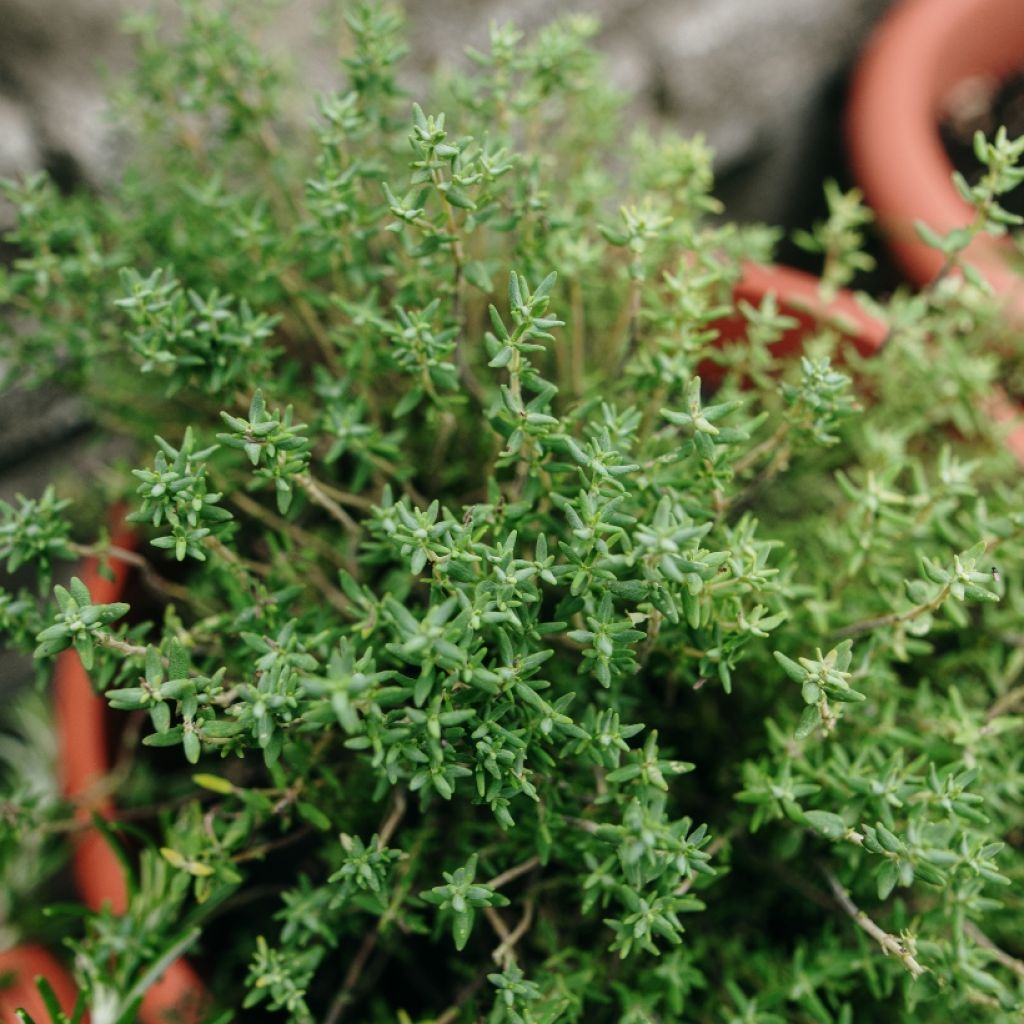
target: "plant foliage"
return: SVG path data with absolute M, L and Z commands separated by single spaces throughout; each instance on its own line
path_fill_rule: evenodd
M 1007 1022 L 1022 1013 L 1024 495 L 1019 473 L 986 412 L 999 367 L 985 345 L 1001 328 L 982 286 L 957 273 L 964 238 L 933 238 L 950 261 L 935 287 L 876 308 L 892 327 L 884 351 L 866 360 L 822 304 L 795 359 L 777 344 L 796 324 L 772 297 L 756 308 L 731 297 L 744 262 L 770 259 L 775 232 L 716 221 L 710 155 L 701 139 L 626 137 L 585 17 L 563 18 L 529 39 L 505 25 L 420 107 L 401 85 L 402 21 L 394 11 L 356 1 L 341 20 L 343 86 L 319 99 L 310 127 L 288 127 L 288 79 L 247 35 L 240 6 L 187 0 L 173 38 L 151 16 L 133 18 L 140 54 L 120 111 L 134 138 L 131 160 L 110 196 L 62 195 L 43 174 L 5 188 L 18 214 L 0 294 L 20 320 L 7 367 L 20 381 L 52 374 L 90 397 L 101 421 L 136 446 L 103 494 L 128 502 L 141 554 L 113 550 L 58 492 L 0 507 L 0 558 L 39 569 L 39 583 L 0 593 L 0 627 L 44 666 L 74 646 L 112 708 L 141 736 L 115 780 L 123 815 L 105 828 L 134 866 L 127 911 L 37 917 L 46 879 L 18 867 L 25 856 L 52 869 L 73 810 L 25 782 L 15 757 L 5 769 L 0 870 L 19 884 L 4 903 L 6 933 L 68 943 L 93 1024 L 127 1024 L 165 964 L 185 950 L 209 983 L 211 1020 L 507 1022 Z M 866 266 L 860 197 L 829 187 L 830 217 L 800 240 L 825 256 L 825 297 Z M 51 571 L 90 551 L 135 561 L 140 595 L 129 604 L 95 604 L 80 580 L 51 589 Z M 992 173 L 965 194 L 979 212 L 971 231 L 1003 227 L 997 197 L 1019 178 L 1020 147 L 1001 136 L 981 146 Z

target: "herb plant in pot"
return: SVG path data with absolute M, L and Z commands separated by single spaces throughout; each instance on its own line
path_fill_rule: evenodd
M 3 596 L 3 628 L 45 666 L 74 647 L 106 703 L 142 730 L 101 832 L 127 863 L 126 905 L 37 918 L 45 887 L 12 902 L 8 930 L 62 952 L 94 1022 L 131 1022 L 151 978 L 183 952 L 211 995 L 201 1019 L 324 1021 L 1012 1020 L 1021 1008 L 1019 917 L 1021 774 L 1016 762 L 1022 562 L 1019 471 L 980 407 L 995 368 L 960 342 L 996 314 L 969 285 L 861 314 L 839 290 L 859 265 L 859 206 L 844 196 L 807 242 L 825 251 L 821 294 L 769 297 L 752 266 L 770 259 L 772 233 L 712 222 L 710 158 L 701 143 L 638 137 L 621 173 L 606 170 L 624 143 L 583 18 L 561 20 L 531 40 L 499 27 L 470 74 L 445 80 L 422 110 L 397 85 L 401 19 L 369 4 L 348 11 L 343 87 L 321 100 L 311 133 L 285 127 L 286 81 L 243 32 L 239 12 L 186 3 L 180 36 L 166 39 L 143 18 L 137 71 L 123 115 L 139 140 L 119 187 L 107 197 L 59 196 L 44 179 L 13 186 L 20 258 L 2 282 L 6 298 L 38 326 L 16 339 L 15 363 L 27 373 L 59 347 L 61 373 L 92 399 L 99 418 L 134 442 L 136 455 L 102 484 L 141 532 L 139 574 L 160 600 L 150 612 L 48 585 L 49 562 L 109 548 L 70 503 L 35 501 L 2 510 L 3 553 L 40 567 L 40 587 Z M 25 835 L 56 851 L 75 810 L 22 799 L 14 771 L 6 779 L 3 862 L 15 866 Z M 862 315 L 886 346 L 849 342 Z

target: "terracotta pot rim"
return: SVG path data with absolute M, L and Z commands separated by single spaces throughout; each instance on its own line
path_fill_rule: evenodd
M 820 293 L 820 278 L 812 274 L 780 264 L 764 264 L 745 262 L 742 266 L 742 276 L 734 289 L 734 299 L 759 300 L 772 293 L 792 313 L 805 313 L 807 320 L 819 318 L 833 323 L 865 354 L 874 352 L 881 348 L 888 336 L 888 327 L 886 323 L 866 310 L 853 291 L 841 288 L 831 300 L 824 300 Z
M 954 85 L 973 75 L 1002 78 L 1015 69 L 1024 69 L 1024 12 L 1018 0 L 906 0 L 890 10 L 868 42 L 852 79 L 845 126 L 848 152 L 855 177 L 875 211 L 898 264 L 919 286 L 934 278 L 944 258 L 917 238 L 913 225 L 918 219 L 942 234 L 969 222 L 973 213 L 951 184 L 952 165 L 937 132 L 940 107 Z M 1024 284 L 1006 263 L 1007 242 L 980 237 L 968 251 L 969 261 L 979 269 L 1016 316 L 1024 316 Z

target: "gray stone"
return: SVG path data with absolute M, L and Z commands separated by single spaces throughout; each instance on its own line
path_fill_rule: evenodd
M 835 111 L 827 108 L 827 89 L 848 69 L 867 34 L 892 0 L 575 0 L 434 0 L 409 6 L 419 60 L 436 63 L 454 59 L 464 44 L 482 45 L 491 20 L 513 20 L 529 30 L 568 10 L 598 14 L 604 26 L 597 44 L 608 55 L 611 81 L 631 96 L 638 114 L 688 134 L 703 133 L 715 149 L 718 170 L 727 174 L 745 166 L 749 170 L 728 196 L 731 216 L 772 222 L 785 220 L 791 213 L 793 188 L 804 187 L 799 164 L 834 133 Z
M 41 158 L 30 113 L 26 106 L 15 101 L 12 97 L 0 95 L 0 173 L 0 177 L 12 177 L 27 168 L 31 168 L 39 165 Z
M 0 137 L 0 164 L 6 173 L 35 169 L 43 162 L 63 164 L 86 181 L 98 185 L 108 176 L 111 167 L 104 113 L 103 69 L 124 69 L 130 49 L 117 28 L 127 0 L 0 0 L 0 95 L 3 103 L 20 105 L 23 121 L 30 125 L 31 148 L 12 148 L 6 135 Z

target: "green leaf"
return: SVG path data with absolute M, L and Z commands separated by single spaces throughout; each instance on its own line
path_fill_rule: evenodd
M 76 577 L 72 577 L 69 584 L 71 595 L 80 606 L 86 606 L 91 604 L 92 600 L 90 592 L 88 588 L 80 578 Z
M 449 204 L 455 207 L 468 210 L 475 210 L 477 206 L 470 196 L 457 186 L 453 185 L 449 185 L 444 191 L 445 198 Z
M 877 894 L 879 899 L 883 900 L 887 899 L 895 887 L 898 880 L 899 873 L 897 864 L 893 861 L 887 859 L 879 868 L 876 876 Z
M 79 655 L 83 668 L 87 671 L 91 671 L 94 665 L 94 645 L 93 641 L 89 635 L 85 633 L 79 633 L 74 638 L 74 646 Z
M 804 708 L 795 733 L 796 739 L 804 739 L 813 733 L 819 726 L 821 722 L 820 711 L 815 703 Z
M 832 812 L 814 810 L 804 812 L 804 816 L 808 825 L 821 835 L 831 840 L 838 840 L 847 832 L 847 825 L 841 816 Z
M 169 706 L 163 702 L 159 702 L 150 707 L 150 714 L 154 727 L 158 733 L 167 731 L 170 727 L 171 715 Z
M 773 656 L 792 681 L 802 684 L 807 677 L 807 671 L 787 656 L 778 651 L 774 651 Z
M 192 779 L 195 784 L 207 790 L 224 795 L 232 794 L 235 790 L 235 787 L 230 781 L 219 776 L 205 773 L 192 775 Z
M 465 948 L 472 930 L 474 913 L 472 909 L 467 906 L 462 910 L 453 914 L 452 930 L 456 950 L 460 951 Z
M 491 294 L 493 287 L 493 281 L 485 263 L 477 260 L 468 262 L 464 269 L 464 275 L 467 282 L 485 294 Z
M 941 251 L 945 251 L 945 239 L 922 221 L 919 220 L 914 222 L 914 227 L 918 235 L 925 244 Z
M 191 764 L 195 764 L 200 760 L 201 748 L 200 740 L 193 729 L 187 729 L 183 732 L 182 743 L 186 759 Z
M 310 824 L 321 831 L 331 831 L 331 819 L 312 803 L 307 801 L 299 801 L 296 805 L 299 815 Z

